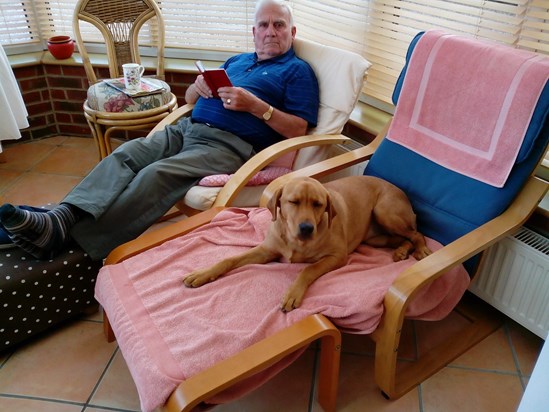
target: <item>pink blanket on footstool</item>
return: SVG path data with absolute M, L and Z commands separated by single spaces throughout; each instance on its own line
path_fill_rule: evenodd
M 413 51 L 393 120 L 387 138 L 408 148 L 454 171 L 496 187 L 502 187 L 505 183 L 518 154 L 540 94 L 549 78 L 549 58 L 531 52 L 493 43 L 483 42 L 432 30 L 427 32 L 421 37 Z
M 376 329 L 383 310 L 383 297 L 397 275 L 416 261 L 412 258 L 394 264 L 391 250 L 361 246 L 350 256 L 346 266 L 323 276 L 311 285 L 301 307 L 287 314 L 280 311 L 279 305 L 284 292 L 304 265 L 274 262 L 264 265 L 250 265 L 236 270 L 201 288 L 189 289 L 182 285 L 183 276 L 193 269 L 210 265 L 225 256 L 237 254 L 260 243 L 264 237 L 272 216 L 267 209 L 245 209 L 231 208 L 222 212 L 210 223 L 193 232 L 115 265 L 103 266 L 97 279 L 96 298 L 106 311 L 139 393 L 142 409 L 147 412 L 162 405 L 180 382 L 264 338 L 312 314 L 321 313 L 331 319 L 342 331 L 366 335 Z M 407 316 L 425 319 L 440 319 L 447 315 L 459 300 L 469 284 L 469 276 L 460 265 L 443 276 L 423 291 L 408 309 Z M 270 370 L 212 399 L 212 403 L 223 403 L 239 397 L 263 383 L 298 357 L 297 353 Z M 428 244 L 434 251 L 442 246 L 429 239 Z

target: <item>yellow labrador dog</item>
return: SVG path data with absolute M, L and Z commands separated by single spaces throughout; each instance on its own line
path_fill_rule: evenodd
M 409 201 L 404 192 L 388 182 L 375 177 L 361 176 L 351 176 L 323 184 L 312 178 L 293 178 L 274 194 L 267 206 L 271 212 L 273 221 L 263 242 L 245 253 L 225 259 L 209 268 L 193 271 L 184 278 L 184 284 L 189 287 L 198 287 L 215 280 L 221 275 L 247 264 L 262 264 L 281 259 L 297 263 L 312 263 L 301 272 L 287 291 L 281 302 L 281 310 L 288 312 L 300 305 L 309 285 L 322 275 L 346 264 L 348 255 L 363 242 L 376 247 L 395 247 L 393 259 L 397 261 L 407 259 L 410 253 L 418 260 L 430 254 L 423 235 L 416 230 L 416 218 Z

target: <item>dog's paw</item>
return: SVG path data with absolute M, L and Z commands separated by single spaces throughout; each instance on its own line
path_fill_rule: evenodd
M 409 255 L 409 248 L 407 247 L 401 246 L 394 250 L 392 257 L 394 262 L 398 262 L 407 259 Z
M 418 261 L 430 255 L 433 252 L 426 246 L 424 246 L 424 247 L 416 249 L 413 253 L 413 257 Z
M 289 297 L 284 297 L 284 298 L 281 303 L 281 308 L 282 312 L 286 313 L 291 311 L 299 307 L 300 303 L 297 303 L 296 299 Z
M 298 308 L 301 304 L 305 293 L 305 289 L 301 288 L 298 286 L 292 285 L 288 290 L 284 296 L 281 303 L 281 310 L 286 313 L 291 311 L 294 309 Z
M 206 276 L 202 273 L 194 272 L 192 272 L 186 276 L 183 280 L 184 285 L 187 287 L 194 288 L 199 287 L 214 280 L 215 280 L 215 278 L 211 279 L 207 276 Z

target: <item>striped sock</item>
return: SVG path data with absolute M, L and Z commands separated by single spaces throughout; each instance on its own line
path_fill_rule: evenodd
M 47 258 L 61 250 L 63 246 L 70 238 L 70 230 L 78 219 L 75 208 L 71 205 L 63 203 L 55 208 L 45 213 L 25 210 L 21 209 L 7 203 L 0 208 L 0 221 L 3 226 L 14 243 L 34 256 L 42 259 Z
M 16 246 L 30 254 L 34 257 L 41 260 L 46 260 L 54 258 L 55 253 L 51 251 L 45 251 L 39 248 L 31 243 L 24 240 L 15 236 L 8 235 L 12 241 Z

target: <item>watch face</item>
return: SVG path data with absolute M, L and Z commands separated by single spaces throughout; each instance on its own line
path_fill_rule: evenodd
M 267 112 L 265 112 L 262 116 L 265 121 L 267 121 L 271 118 L 273 110 L 273 108 L 274 107 L 270 106 Z

